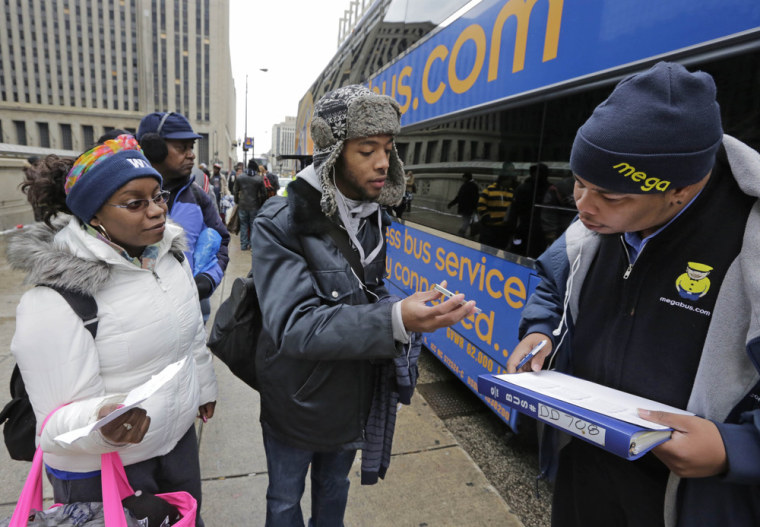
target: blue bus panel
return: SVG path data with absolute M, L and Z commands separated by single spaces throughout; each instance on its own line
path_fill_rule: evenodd
M 408 126 L 507 100 L 514 97 L 556 88 L 564 84 L 587 81 L 590 77 L 639 62 L 680 53 L 685 57 L 713 47 L 724 47 L 760 31 L 760 3 L 756 0 L 652 0 L 648 1 L 634 0 L 484 0 L 446 26 L 441 28 L 368 81 L 371 90 L 393 96 L 403 108 L 402 126 Z
M 411 225 L 394 222 L 386 231 L 387 252 L 386 279 L 389 291 L 402 297 L 420 291 L 427 291 L 435 284 L 445 280 L 450 291 L 464 294 L 466 299 L 475 300 L 482 313 L 475 315 L 474 321 L 464 320 L 455 326 L 424 335 L 424 343 L 449 369 L 503 419 L 514 428 L 515 423 L 509 409 L 477 393 L 477 377 L 483 373 L 504 374 L 508 355 L 518 342 L 517 328 L 521 313 L 526 301 L 535 288 L 537 280 L 535 271 L 531 268 L 456 242 L 454 237 L 445 237 L 444 233 L 436 234 L 430 229 L 417 228 Z

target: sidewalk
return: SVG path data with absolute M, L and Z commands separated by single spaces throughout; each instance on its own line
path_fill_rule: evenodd
M 410 406 L 402 408 L 397 421 L 392 460 L 386 479 L 373 486 L 360 486 L 360 455 L 356 460 L 345 523 L 349 526 L 498 526 L 516 527 L 522 524 L 488 482 L 478 467 L 460 446 L 421 396 L 416 393 Z M 258 394 L 236 378 L 220 361 L 215 361 L 219 387 L 219 393 L 215 417 L 207 423 L 199 426 L 200 456 L 204 491 L 202 513 L 207 527 L 264 525 L 267 470 L 261 437 Z M 14 362 L 9 349 L 14 327 L 15 305 L 27 287 L 20 285 L 24 275 L 9 270 L 5 258 L 5 239 L 0 236 L 0 273 L 3 278 L 0 282 L 0 404 L 8 399 L 8 383 Z M 0 519 L 10 515 L 31 464 L 10 460 L 3 444 L 0 448 Z M 212 298 L 213 311 L 227 295 L 235 277 L 246 275 L 250 267 L 250 253 L 240 253 L 238 238 L 234 235 L 230 245 L 230 263 L 224 280 Z M 309 517 L 309 488 L 308 483 L 303 504 L 305 518 Z M 49 486 L 45 496 L 50 496 Z

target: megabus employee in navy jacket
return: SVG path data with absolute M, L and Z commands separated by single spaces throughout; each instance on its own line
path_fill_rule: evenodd
M 169 206 L 169 217 L 184 228 L 189 249 L 186 254 L 191 268 L 195 268 L 193 254 L 200 234 L 207 228 L 212 228 L 221 235 L 221 243 L 216 254 L 216 264 L 194 276 L 201 301 L 204 321 L 208 318 L 210 311 L 209 298 L 221 281 L 229 260 L 228 251 L 230 236 L 217 211 L 211 198 L 194 181 L 192 173 L 195 157 L 193 150 L 195 140 L 202 137 L 194 132 L 188 120 L 181 114 L 174 112 L 154 112 L 143 117 L 138 128 L 137 137 L 145 155 L 154 167 L 163 177 L 164 189 L 170 191 Z
M 638 410 L 642 417 L 674 428 L 672 438 L 632 463 L 585 442 L 561 437 L 556 429 L 544 430 L 541 446 L 542 470 L 556 474 L 552 526 L 747 526 L 760 525 L 760 240 L 760 154 L 734 138 L 723 134 L 713 78 L 702 72 L 691 73 L 676 63 L 659 63 L 647 71 L 624 79 L 578 131 L 571 154 L 579 219 L 537 260 L 541 283 L 524 310 L 520 328 L 521 341 L 508 361 L 509 372 L 541 338 L 551 341 L 523 370 L 555 367 L 582 378 L 694 412 L 696 417 Z

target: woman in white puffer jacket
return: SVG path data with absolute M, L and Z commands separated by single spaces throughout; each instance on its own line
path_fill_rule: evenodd
M 205 420 L 213 416 L 216 397 L 216 382 L 192 273 L 183 256 L 184 238 L 180 227 L 166 220 L 166 196 L 161 190 L 161 177 L 144 158 L 133 136 L 122 135 L 87 152 L 73 161 L 49 155 L 22 185 L 30 200 L 43 208 L 44 221 L 26 228 L 9 240 L 8 259 L 13 267 L 28 271 L 27 282 L 79 291 L 95 297 L 99 321 L 95 340 L 64 298 L 51 287 L 34 287 L 24 294 L 17 309 L 16 330 L 11 346 L 29 394 L 39 427 L 46 416 L 55 410 L 39 440 L 45 453 L 44 460 L 57 502 L 100 501 L 100 453 L 118 450 L 133 488 L 152 493 L 186 490 L 200 502 L 200 473 L 194 421 L 197 415 Z M 181 370 L 144 403 L 97 431 L 70 444 L 54 439 L 60 434 L 91 424 L 117 407 L 126 393 L 150 379 L 167 365 L 187 358 Z

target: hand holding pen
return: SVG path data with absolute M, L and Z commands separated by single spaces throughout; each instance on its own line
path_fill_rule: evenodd
M 528 371 L 533 371 L 532 363 L 534 358 L 540 355 L 544 358 L 551 353 L 552 343 L 548 336 L 538 333 L 533 333 L 526 336 L 515 348 L 512 352 L 507 362 L 507 371 L 510 373 L 520 372 L 526 365 L 529 366 Z M 543 364 L 538 364 L 536 370 L 540 370 Z M 527 353 L 524 352 L 527 348 Z

